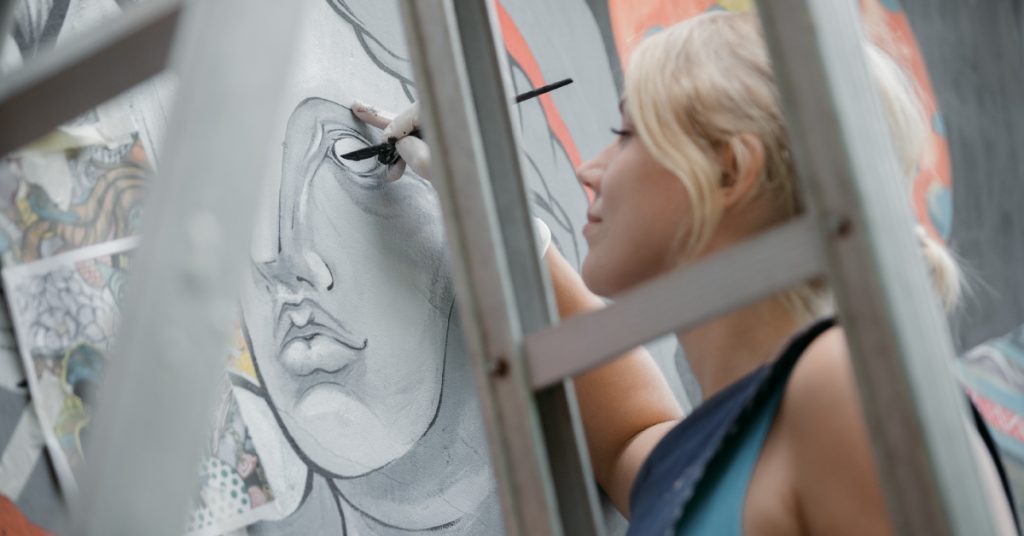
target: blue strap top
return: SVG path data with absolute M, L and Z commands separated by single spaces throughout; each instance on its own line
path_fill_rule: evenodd
M 722 447 L 722 451 L 711 463 L 704 477 L 697 485 L 696 492 L 686 507 L 677 529 L 678 535 L 744 535 L 742 522 L 746 495 L 754 470 L 768 433 L 774 420 L 784 389 L 774 391 L 762 408 L 757 408 L 746 430 L 736 434 L 736 441 Z
M 789 376 L 797 361 L 814 339 L 836 323 L 830 318 L 815 323 L 793 337 L 776 360 L 749 373 L 706 401 L 664 437 L 652 452 L 637 475 L 630 497 L 632 517 L 628 535 L 743 535 L 742 521 L 747 489 L 765 440 L 782 399 Z M 1003 466 L 991 437 L 979 414 L 972 406 L 977 428 L 1000 475 L 1004 491 L 1013 506 L 1012 495 Z M 1019 532 L 1021 518 L 1014 512 Z
M 742 515 L 746 492 L 753 470 L 783 394 L 785 385 L 796 361 L 816 337 L 834 325 L 832 318 L 816 322 L 793 337 L 778 358 L 748 374 L 707 400 L 671 431 L 654 449 L 637 475 L 630 497 L 632 517 L 628 535 L 721 534 L 742 534 Z

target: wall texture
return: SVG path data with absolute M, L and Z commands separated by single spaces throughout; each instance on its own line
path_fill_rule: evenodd
M 1024 141 L 1024 95 L 1018 89 L 1024 85 L 1024 47 L 1018 16 L 1020 2 L 999 0 L 982 4 L 947 0 L 904 0 L 910 21 L 922 47 L 942 110 L 953 163 L 953 212 L 951 244 L 967 266 L 972 293 L 963 309 L 953 319 L 960 349 L 968 348 L 992 337 L 1004 334 L 1024 322 L 1024 218 L 1020 217 L 1021 204 L 1024 200 L 1024 158 L 1019 149 Z

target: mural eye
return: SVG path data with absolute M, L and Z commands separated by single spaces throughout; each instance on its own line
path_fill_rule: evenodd
M 372 157 L 357 161 L 344 159 L 342 155 L 361 149 L 363 149 L 369 146 L 367 142 L 361 138 L 349 135 L 343 135 L 334 142 L 332 150 L 335 160 L 355 173 L 362 175 L 368 175 L 378 171 L 380 164 L 376 157 Z

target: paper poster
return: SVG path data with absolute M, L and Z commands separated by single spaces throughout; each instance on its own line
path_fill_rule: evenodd
M 68 251 L 133 235 L 139 231 L 145 184 L 151 174 L 146 153 L 137 135 L 129 135 L 121 140 L 110 144 L 96 144 L 71 147 L 65 146 L 77 140 L 56 139 L 53 143 L 58 146 L 24 151 L 0 158 L 0 259 L 5 266 L 29 262 Z M 62 129 L 50 137 L 61 138 L 71 136 Z M 91 137 L 79 133 L 82 143 L 92 143 Z
M 137 239 L 129 238 L 80 249 L 42 260 L 5 269 L 3 273 L 4 286 L 10 304 L 15 331 L 34 406 L 62 488 L 69 493 L 74 493 L 90 449 L 89 425 L 92 417 L 97 390 L 102 388 L 102 379 L 119 324 L 124 285 Z M 276 513 L 276 504 L 260 460 L 229 386 L 225 383 L 215 414 L 207 449 L 199 468 L 200 485 L 186 529 L 197 535 L 222 534 Z

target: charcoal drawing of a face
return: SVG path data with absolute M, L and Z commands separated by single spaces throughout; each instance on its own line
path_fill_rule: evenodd
M 259 207 L 249 273 L 243 278 L 242 316 L 257 382 L 251 385 L 239 379 L 241 409 L 267 462 L 271 485 L 281 498 L 282 518 L 249 527 L 249 534 L 313 533 L 376 534 L 423 532 L 438 534 L 500 534 L 499 508 L 469 360 L 461 340 L 438 196 L 429 182 L 410 172 L 397 181 L 387 181 L 385 167 L 375 159 L 353 162 L 339 155 L 381 142 L 380 131 L 354 118 L 347 105 L 358 98 L 395 111 L 410 105 L 413 91 L 404 71 L 408 68 L 385 40 L 373 40 L 361 21 L 385 19 L 397 24 L 397 13 L 371 2 L 358 2 L 357 12 L 339 9 L 354 4 L 309 0 L 294 88 L 289 90 L 287 120 L 282 122 L 280 161 Z
M 347 108 L 324 99 L 309 98 L 295 108 L 288 125 L 279 200 L 277 256 L 253 263 L 247 310 L 271 311 L 272 324 L 256 327 L 246 318 L 259 374 L 286 433 L 305 457 L 332 476 L 351 477 L 366 474 L 404 455 L 424 435 L 436 415 L 440 400 L 448 327 L 453 298 L 436 198 L 427 182 L 411 174 L 396 182 L 387 182 L 384 168 L 374 159 L 351 163 L 338 155 L 378 142 Z

